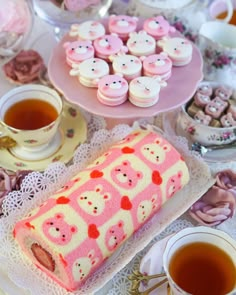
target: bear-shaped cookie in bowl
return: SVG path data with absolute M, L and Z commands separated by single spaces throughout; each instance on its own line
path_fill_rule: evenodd
M 187 104 L 183 105 L 178 115 L 177 125 L 178 133 L 187 137 L 192 142 L 198 142 L 206 146 L 224 144 L 228 144 L 236 140 L 236 89 L 233 89 L 226 85 L 223 85 L 215 82 L 203 81 L 198 87 L 192 99 Z

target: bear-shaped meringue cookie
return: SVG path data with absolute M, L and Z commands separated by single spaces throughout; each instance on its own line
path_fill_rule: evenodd
M 108 26 L 110 33 L 115 33 L 124 41 L 125 41 L 129 38 L 129 34 L 136 31 L 137 26 L 138 22 L 138 18 L 133 16 L 121 15 L 111 15 L 109 18 Z
M 182 66 L 186 65 L 190 63 L 192 59 L 192 54 L 193 50 L 191 42 L 183 38 L 176 37 L 172 38 L 164 37 L 164 38 L 158 41 L 157 40 L 157 45 L 162 48 L 163 51 L 166 52 L 172 61 L 173 62 L 173 66 Z
M 143 27 L 144 30 L 150 35 L 157 40 L 169 35 L 170 32 L 174 32 L 177 30 L 172 26 L 171 26 L 167 20 L 162 16 L 155 16 L 157 17 L 152 17 L 145 20 Z
M 156 42 L 154 38 L 146 33 L 145 31 L 139 31 L 138 33 L 136 32 L 131 33 L 126 45 L 127 45 L 129 51 L 132 55 L 139 56 L 146 56 L 152 54 L 154 54 L 156 49 Z

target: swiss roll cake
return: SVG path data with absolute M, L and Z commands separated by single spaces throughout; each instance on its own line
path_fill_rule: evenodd
M 181 154 L 165 139 L 153 131 L 137 129 L 122 140 L 114 144 L 104 153 L 84 169 L 78 173 L 59 190 L 48 198 L 42 205 L 29 213 L 27 217 L 17 222 L 13 233 L 22 250 L 31 260 L 35 265 L 63 287 L 70 291 L 77 290 L 86 280 L 111 254 L 160 209 L 163 204 L 171 198 L 189 182 L 189 173 L 188 168 Z

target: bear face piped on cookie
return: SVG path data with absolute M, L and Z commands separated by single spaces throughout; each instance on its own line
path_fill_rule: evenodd
M 169 33 L 174 32 L 177 30 L 172 26 L 169 23 L 163 16 L 157 16 L 155 17 L 149 18 L 146 20 L 145 21 L 143 27 L 146 32 L 157 40 L 169 35 Z
M 76 41 L 72 42 L 65 42 L 63 45 L 64 49 L 65 47 L 66 59 L 67 63 L 71 66 L 72 66 L 72 63 L 79 63 L 87 59 L 95 57 L 94 56 L 94 48 L 91 41 Z
M 162 79 L 167 80 L 171 75 L 172 66 L 172 62 L 171 60 L 165 52 L 161 52 L 163 53 L 151 55 L 143 59 L 143 65 L 144 75 L 147 76 L 154 76 L 158 75 L 161 76 Z
M 127 45 L 129 51 L 132 55 L 139 56 L 146 56 L 152 54 L 154 54 L 156 49 L 156 43 L 154 38 L 146 33 L 145 31 L 138 31 L 140 32 L 135 32 L 131 33 L 126 45 Z
M 206 114 L 201 110 L 199 110 L 194 116 L 194 120 L 199 123 L 205 125 L 207 125 L 208 126 L 212 120 L 212 117 Z
M 220 118 L 221 125 L 224 127 L 229 127 L 236 126 L 236 120 L 234 120 L 233 115 L 230 113 L 228 113 L 224 115 Z
M 117 54 L 121 52 L 123 52 L 124 53 L 128 51 L 126 46 L 124 46 L 122 40 L 115 34 L 111 34 L 109 35 L 105 35 L 95 40 L 94 43 L 95 55 L 100 58 L 105 59 L 103 60 L 110 61 L 109 56 Z
M 138 22 L 138 18 L 136 17 L 124 15 L 112 15 L 109 17 L 108 28 L 111 34 L 112 33 L 116 33 L 121 39 L 125 41 L 129 38 L 129 34 L 132 32 L 135 32 Z
M 158 41 L 157 40 L 157 45 L 162 48 L 163 51 L 166 52 L 172 61 L 173 62 L 173 66 L 183 66 L 189 64 L 192 59 L 192 50 L 193 52 L 192 44 L 187 40 L 186 39 L 177 37 L 171 38 L 164 37 L 164 38 Z
M 128 86 L 128 82 L 122 77 L 118 75 L 107 75 L 100 80 L 98 84 L 98 88 L 97 97 L 101 103 L 112 106 L 120 105 L 121 104 L 127 100 Z
M 43 223 L 42 228 L 45 235 L 49 240 L 56 244 L 60 245 L 64 245 L 68 244 L 71 240 L 73 235 L 77 232 L 77 226 L 73 225 L 69 225 L 64 219 L 64 215 L 61 213 L 57 213 L 54 217 L 50 218 L 49 218 Z
M 106 61 L 103 60 L 98 58 L 92 58 L 84 61 L 79 64 L 72 64 L 72 68 L 70 71 L 70 75 L 73 76 L 78 76 L 79 78 L 80 83 L 88 87 L 97 87 L 98 83 L 100 79 L 101 78 L 106 75 L 109 74 L 109 67 Z
M 220 98 L 225 101 L 226 101 L 231 97 L 232 93 L 232 89 L 228 87 L 223 86 L 219 86 L 221 87 L 216 88 L 214 92 L 215 96 L 219 97 Z
M 86 21 L 80 24 L 73 24 L 70 29 L 69 35 L 73 37 L 77 37 L 80 40 L 94 40 L 104 35 L 105 35 L 105 28 L 100 22 L 96 21 Z
M 123 75 L 123 76 L 128 82 L 137 77 L 141 76 L 142 64 L 140 58 L 136 57 L 137 56 L 126 54 L 128 55 L 122 54 L 114 57 L 112 57 L 112 66 L 115 73 L 119 73 Z

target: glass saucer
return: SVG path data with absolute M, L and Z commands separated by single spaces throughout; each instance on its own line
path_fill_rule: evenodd
M 72 159 L 74 152 L 78 145 L 82 143 L 86 140 L 87 136 L 87 123 L 77 107 L 73 106 L 69 103 L 65 103 L 62 116 L 62 121 L 60 127 L 60 131 L 61 143 L 55 152 L 49 156 L 44 158 L 40 160 L 27 160 L 21 159 L 14 155 L 9 149 L 1 150 L 0 166 L 8 170 L 15 171 L 20 169 L 33 170 L 43 171 L 50 163 L 58 161 L 62 162 L 67 163 Z

